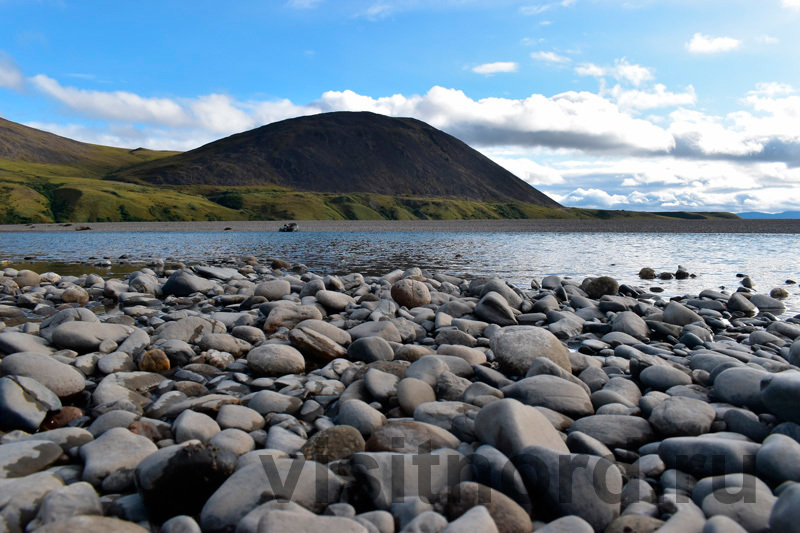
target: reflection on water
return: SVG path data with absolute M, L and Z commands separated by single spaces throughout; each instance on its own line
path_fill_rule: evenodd
M 793 285 L 784 285 L 785 279 L 800 279 L 800 240 L 796 234 L 678 234 L 552 233 L 224 233 L 13 233 L 0 235 L 0 258 L 17 263 L 28 257 L 37 263 L 35 270 L 51 270 L 64 274 L 75 274 L 90 271 L 83 263 L 93 264 L 106 257 L 115 263 L 125 253 L 133 260 L 146 262 L 155 258 L 185 262 L 237 260 L 244 256 L 255 256 L 262 260 L 273 257 L 304 263 L 318 273 L 360 272 L 371 275 L 414 266 L 465 276 L 497 276 L 527 288 L 532 278 L 553 274 L 580 278 L 591 275 L 609 275 L 623 282 L 646 286 L 661 285 L 667 295 L 698 293 L 701 289 L 724 287 L 733 291 L 738 285 L 737 273 L 749 273 L 759 290 L 766 292 L 777 286 L 785 286 L 791 294 L 786 306 L 793 312 L 800 312 L 800 289 Z M 641 267 L 649 266 L 658 271 L 676 271 L 678 264 L 697 274 L 697 279 L 643 282 L 636 276 Z M 120 275 L 130 271 L 131 267 L 114 264 L 110 270 L 94 269 L 99 273 Z

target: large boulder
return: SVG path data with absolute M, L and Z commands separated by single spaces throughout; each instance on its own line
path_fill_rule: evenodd
M 542 357 L 550 359 L 566 371 L 571 373 L 571 367 L 568 350 L 553 334 L 546 329 L 534 326 L 509 326 L 499 330 L 490 341 L 490 346 L 502 370 L 507 374 L 524 376 L 535 359 Z

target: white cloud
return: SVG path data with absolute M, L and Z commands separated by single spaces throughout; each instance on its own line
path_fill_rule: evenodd
M 25 83 L 24 78 L 17 64 L 13 59 L 13 58 L 3 51 L 0 51 L 0 87 L 17 90 L 21 90 L 24 86 Z
M 757 43 L 762 44 L 768 45 L 779 44 L 779 39 L 775 37 L 767 35 L 756 36 L 755 40 Z
M 359 15 L 371 20 L 379 20 L 387 17 L 395 11 L 395 7 L 387 3 L 379 2 L 372 5 Z
M 530 16 L 534 16 L 559 7 L 569 7 L 575 4 L 578 0 L 562 0 L 562 1 L 543 4 L 525 6 L 519 7 L 519 12 L 524 15 Z
M 792 9 L 796 10 L 800 10 L 800 0 L 782 0 L 782 7 Z
M 790 84 L 775 82 L 761 82 L 756 84 L 756 90 L 748 92 L 748 95 L 774 97 L 780 95 L 786 95 L 794 93 L 795 89 Z
M 518 69 L 518 64 L 515 62 L 494 62 L 492 63 L 488 63 L 475 66 L 471 70 L 476 73 L 484 75 L 492 75 L 498 73 L 507 73 L 516 72 Z
M 564 179 L 558 171 L 552 168 L 541 165 L 528 158 L 511 158 L 496 156 L 491 157 L 491 159 L 525 181 L 534 186 L 545 185 L 551 185 L 564 183 Z
M 575 72 L 581 76 L 589 76 L 599 78 L 612 77 L 620 81 L 628 82 L 634 85 L 638 86 L 647 81 L 654 80 L 654 75 L 652 69 L 636 64 L 632 64 L 624 57 L 620 59 L 616 59 L 613 66 L 601 66 L 591 63 L 583 63 L 575 68 Z
M 94 117 L 125 121 L 154 123 L 172 126 L 184 126 L 191 123 L 191 119 L 184 109 L 175 101 L 167 98 L 145 98 L 130 92 L 119 91 L 109 92 L 79 89 L 72 87 L 64 87 L 55 80 L 44 75 L 37 75 L 30 79 L 31 84 L 42 92 L 66 105 L 70 108 Z
M 693 85 L 689 85 L 684 92 L 677 93 L 668 91 L 663 84 L 655 84 L 651 91 L 635 90 L 625 90 L 620 85 L 616 85 L 611 91 L 611 95 L 615 98 L 617 104 L 621 109 L 634 111 L 667 107 L 690 106 L 696 104 L 697 98 Z
M 712 37 L 699 33 L 695 33 L 690 41 L 684 45 L 690 53 L 697 54 L 711 54 L 727 52 L 734 50 L 740 47 L 742 43 L 741 41 L 730 37 Z
M 286 5 L 295 9 L 311 9 L 315 8 L 325 0 L 289 0 Z
M 536 52 L 532 52 L 529 56 L 533 59 L 546 62 L 557 63 L 567 63 L 571 61 L 569 57 L 562 56 L 553 52 L 538 51 Z

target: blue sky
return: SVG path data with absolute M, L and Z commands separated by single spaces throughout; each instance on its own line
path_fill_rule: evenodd
M 507 0 L 334 0 L 102 2 L 98 1 L 0 0 L 0 116 L 87 142 L 130 147 L 189 149 L 228 135 L 287 118 L 326 111 L 361 110 L 418 118 L 457 136 L 565 205 L 622 209 L 768 211 L 800 208 L 800 0 L 560 0 L 539 2 Z

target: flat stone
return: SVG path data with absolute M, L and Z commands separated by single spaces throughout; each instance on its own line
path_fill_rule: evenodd
M 217 286 L 217 284 L 207 279 L 197 276 L 187 269 L 178 269 L 171 275 L 161 289 L 163 295 L 166 296 L 172 295 L 177 296 L 188 296 L 194 293 L 205 293 Z
M 52 353 L 56 350 L 51 347 L 46 339 L 33 335 L 21 332 L 16 332 L 8 331 L 0 333 L 0 352 L 8 354 L 14 354 L 18 352 L 35 353 L 43 354 L 47 355 Z
M 80 353 L 98 351 L 104 342 L 113 342 L 115 347 L 122 342 L 133 332 L 133 328 L 119 324 L 74 321 L 63 323 L 52 332 L 52 343 L 59 347 L 74 350 Z
M 668 468 L 675 468 L 686 472 L 698 477 L 742 472 L 751 474 L 755 472 L 756 456 L 761 444 L 717 436 L 699 436 L 697 437 L 677 437 L 664 440 L 659 447 L 658 454 Z
M 348 351 L 338 343 L 315 330 L 308 328 L 296 327 L 289 332 L 289 339 L 292 345 L 301 352 L 313 358 L 326 362 L 339 358 L 347 357 Z
M 43 470 L 53 464 L 62 454 L 62 448 L 55 443 L 45 440 L 29 440 L 8 443 L 0 445 L 0 479 L 23 477 Z
M 619 448 L 634 449 L 655 439 L 655 434 L 647 420 L 635 416 L 615 415 L 604 415 L 600 414 L 587 417 L 577 420 L 570 428 L 568 432 L 579 431 L 595 438 L 610 448 Z
M 423 453 L 438 449 L 445 448 L 456 449 L 460 444 L 460 440 L 448 431 L 438 426 L 414 420 L 398 419 L 400 420 L 391 420 L 374 431 L 366 443 L 366 450 L 375 452 L 382 451 L 387 451 L 409 453 Z
M 590 398 L 585 389 L 570 381 L 551 375 L 539 375 L 523 379 L 502 389 L 504 397 L 517 399 L 526 405 L 546 407 L 572 418 L 578 418 L 594 414 L 594 409 Z

